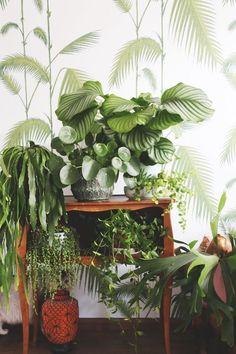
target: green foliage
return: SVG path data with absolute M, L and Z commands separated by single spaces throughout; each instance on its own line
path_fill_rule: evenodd
M 1 5 L 2 9 L 5 9 L 6 5 L 8 4 L 9 0 L 0 0 L 0 7 Z
M 130 0 L 114 0 L 115 3 L 120 10 L 125 13 L 130 11 L 130 10 L 132 6 L 132 1 Z
M 0 31 L 1 34 L 3 35 L 7 34 L 10 29 L 15 29 L 19 30 L 19 27 L 17 23 L 11 22 L 9 22 L 4 25 L 2 27 Z
M 80 37 L 79 37 L 70 43 L 65 47 L 61 50 L 60 50 L 59 54 L 73 54 L 76 52 L 78 52 L 87 48 L 90 47 L 96 43 L 97 43 L 98 38 L 98 34 L 95 32 L 89 32 L 84 35 Z
M 226 162 L 229 164 L 231 164 L 234 160 L 236 156 L 236 128 L 234 127 L 235 128 L 231 128 L 226 137 L 226 140 L 224 144 L 223 150 L 221 156 L 221 163 L 225 163 Z
M 18 95 L 21 89 L 21 87 L 19 83 L 10 75 L 6 74 L 0 74 L 0 79 L 8 90 L 14 95 Z
M 188 53 L 193 53 L 198 62 L 202 62 L 206 64 L 210 67 L 213 67 L 222 60 L 218 44 L 215 38 L 214 27 L 214 11 L 211 2 L 207 0 L 192 0 L 186 1 L 178 0 L 174 0 L 173 3 L 170 16 L 170 28 L 176 39 L 178 44 L 184 45 L 184 46 Z
M 84 82 L 84 81 L 88 80 L 88 77 L 86 73 L 77 69 L 71 68 L 67 68 L 62 81 L 60 89 L 59 97 L 60 97 L 64 94 L 68 94 L 77 92 L 82 86 Z
M 38 27 L 34 28 L 33 31 L 34 35 L 38 38 L 46 45 L 47 45 L 47 36 L 45 32 L 42 28 Z
M 146 61 L 151 63 L 156 61 L 160 55 L 161 51 L 159 43 L 155 40 L 151 38 L 145 37 L 141 37 L 141 38 L 130 41 L 123 46 L 117 54 L 114 60 L 114 62 L 110 76 L 109 80 L 110 86 L 117 86 L 119 87 L 124 80 L 130 74 L 131 70 L 133 70 L 135 66 L 136 60 L 141 61 Z
M 34 1 L 36 8 L 40 11 L 38 12 L 42 12 L 43 8 L 43 4 L 42 0 L 34 0 Z

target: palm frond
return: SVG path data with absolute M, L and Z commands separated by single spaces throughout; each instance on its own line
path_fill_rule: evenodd
M 236 0 L 223 0 L 223 5 L 227 5 L 228 4 L 232 5 L 236 4 Z
M 49 80 L 46 68 L 41 65 L 35 58 L 30 57 L 19 54 L 15 54 L 17 55 L 8 56 L 3 59 L 0 64 L 0 67 L 4 72 L 10 70 L 20 71 L 20 72 L 26 69 L 28 74 L 29 73 L 36 78 L 35 79 L 44 83 L 47 83 Z
M 48 123 L 47 123 L 41 119 L 36 118 L 32 118 L 27 120 L 17 122 L 8 132 L 5 139 L 4 144 L 5 147 L 17 146 L 18 145 L 27 146 L 29 141 L 33 141 L 40 144 L 44 143 L 50 135 L 51 131 Z
M 2 9 L 5 9 L 9 1 L 10 0 L 0 0 L 0 5 Z
M 228 133 L 226 137 L 226 140 L 224 144 L 223 151 L 220 158 L 222 164 L 226 162 L 229 164 L 231 164 L 235 158 L 236 156 L 236 127 L 233 127 Z
M 92 265 L 88 266 L 86 266 L 80 263 L 79 268 L 79 283 L 82 284 L 83 279 L 84 289 L 88 294 L 94 296 L 99 293 L 99 289 L 101 289 L 106 281 L 106 277 L 104 276 L 104 272 L 103 272 L 97 267 Z
M 70 43 L 59 52 L 59 54 L 73 54 L 76 52 L 78 52 L 92 46 L 92 45 L 96 44 L 99 37 L 98 33 L 96 32 L 90 32 L 76 39 Z
M 120 50 L 116 55 L 110 76 L 109 80 L 110 86 L 120 86 L 122 82 L 126 79 L 132 69 L 134 69 L 136 61 L 141 61 L 143 60 L 149 62 L 155 62 L 161 54 L 161 49 L 159 44 L 156 40 L 147 37 L 143 37 L 138 39 L 132 40 L 126 43 Z
M 227 211 L 222 217 L 223 222 L 227 222 L 228 223 L 232 222 L 235 223 L 236 221 L 236 209 L 231 209 Z
M 42 12 L 43 8 L 43 4 L 42 0 L 34 0 L 35 5 L 39 11 L 40 12 Z
M 77 69 L 71 68 L 67 68 L 62 81 L 60 90 L 59 97 L 59 99 L 63 94 L 76 93 L 78 89 L 80 89 L 85 81 L 89 80 L 89 78 L 86 73 Z
M 143 68 L 142 71 L 142 73 L 144 77 L 147 81 L 154 92 L 157 88 L 157 84 L 156 77 L 154 73 L 151 69 L 147 68 Z
M 229 58 L 224 61 L 223 66 L 223 72 L 230 84 L 235 88 L 236 88 L 236 69 L 235 71 L 236 65 L 236 53 L 233 53 Z
M 231 179 L 227 182 L 226 187 L 228 189 L 230 189 L 235 186 L 236 182 L 236 178 L 233 178 Z
M 205 220 L 208 220 L 212 218 L 212 216 L 216 214 L 216 202 L 213 196 L 214 194 L 212 190 L 213 180 L 213 176 L 208 163 L 200 153 L 195 149 L 190 147 L 184 146 L 180 146 L 175 154 L 179 157 L 174 162 L 171 170 L 178 172 L 187 174 L 187 187 L 192 191 L 193 195 L 191 199 L 192 212 L 198 217 Z
M 130 0 L 113 0 L 114 2 L 121 11 L 125 13 L 129 12 L 132 6 L 132 1 Z
M 221 55 L 219 45 L 216 40 L 214 31 L 215 25 L 215 15 L 212 4 L 209 0 L 190 0 L 186 1 L 180 0 L 174 0 L 170 17 L 170 28 L 173 34 L 176 38 L 178 44 L 183 44 L 188 53 L 193 53 L 198 62 L 204 63 L 211 67 L 213 67 L 221 61 Z
M 35 36 L 41 40 L 46 46 L 47 44 L 47 36 L 45 32 L 42 28 L 38 27 L 37 27 L 35 28 L 34 28 L 33 32 Z
M 228 27 L 228 30 L 231 31 L 235 29 L 236 27 L 236 20 L 232 21 Z
M 14 28 L 15 29 L 19 29 L 19 27 L 17 23 L 11 22 L 7 22 L 9 23 L 4 24 L 1 29 L 0 32 L 3 35 L 7 34 L 9 30 Z
M 10 75 L 6 74 L 2 74 L 1 76 L 0 74 L 0 79 L 3 83 L 5 87 L 6 87 L 8 91 L 14 95 L 17 95 L 20 91 L 21 87 L 19 83 Z

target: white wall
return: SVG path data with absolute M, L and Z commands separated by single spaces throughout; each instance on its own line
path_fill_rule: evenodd
M 112 0 L 74 0 L 60 1 L 51 1 L 52 13 L 52 40 L 54 53 L 63 48 L 66 44 L 79 36 L 91 31 L 99 30 L 100 39 L 98 44 L 80 54 L 72 56 L 65 56 L 58 58 L 53 67 L 54 78 L 60 68 L 64 66 L 75 67 L 87 71 L 93 79 L 101 81 L 105 92 L 109 91 L 108 78 L 114 56 L 123 43 L 133 38 L 135 34 L 132 25 L 128 16 L 119 12 Z M 172 86 L 180 81 L 203 89 L 212 101 L 215 112 L 214 116 L 202 125 L 191 131 L 181 138 L 180 143 L 196 147 L 205 155 L 214 174 L 214 184 L 215 198 L 219 197 L 226 181 L 235 176 L 235 165 L 230 167 L 220 165 L 219 158 L 227 131 L 235 125 L 236 111 L 235 101 L 236 93 L 226 80 L 219 65 L 214 72 L 205 67 L 197 64 L 173 43 L 170 37 L 166 43 L 165 78 L 165 88 Z M 228 32 L 227 28 L 229 24 L 236 16 L 236 8 L 230 7 L 223 7 L 220 0 L 212 0 L 217 11 L 217 36 L 222 48 L 223 57 L 225 58 L 236 49 L 235 41 L 236 32 Z M 24 119 L 24 114 L 18 98 L 11 96 L 0 84 L 0 141 L 2 142 L 7 131 L 18 121 Z M 184 234 L 173 220 L 175 237 L 184 240 L 198 239 L 210 231 L 208 226 L 190 216 L 188 228 Z M 159 31 L 159 2 L 153 1 L 150 10 L 145 18 L 141 34 L 145 36 L 155 36 L 155 32 Z M 0 38 L 0 59 L 9 54 L 21 52 L 21 45 L 18 34 L 13 30 L 9 35 Z M 48 111 L 48 92 L 46 87 L 41 87 L 34 102 L 31 112 L 31 117 L 43 117 Z M 46 28 L 46 20 L 45 15 L 39 15 L 33 5 L 33 1 L 28 0 L 26 8 L 26 26 L 28 30 L 39 25 Z M 37 39 L 32 38 L 28 42 L 28 53 L 47 65 L 47 51 Z M 19 21 L 19 0 L 11 0 L 7 10 L 1 13 L 0 20 L 0 26 L 9 21 Z M 134 79 L 131 75 L 121 88 L 112 91 L 128 98 L 135 94 L 134 87 Z M 87 306 L 81 308 L 81 316 L 100 316 L 104 311 L 100 308 L 91 306 L 86 300 L 79 300 L 87 302 Z M 158 62 L 154 67 L 157 74 L 158 86 L 160 83 L 160 66 Z M 151 91 L 145 82 L 140 81 L 140 91 Z M 115 188 L 115 193 L 122 193 L 123 186 L 121 181 Z M 234 204 L 236 191 L 230 196 L 230 205 Z M 56 131 L 61 127 L 55 116 L 54 122 Z M 57 99 L 55 94 L 54 101 L 54 110 L 56 109 Z M 168 20 L 165 25 L 168 34 Z M 146 4 L 143 0 L 139 4 Z

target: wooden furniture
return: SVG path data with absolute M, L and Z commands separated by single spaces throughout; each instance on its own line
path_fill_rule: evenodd
M 135 210 L 139 210 L 147 208 L 158 208 L 163 210 L 167 209 L 171 201 L 170 198 L 163 198 L 159 200 L 157 204 L 150 200 L 134 201 L 130 201 L 124 196 L 112 196 L 109 201 L 95 202 L 79 202 L 70 196 L 66 196 L 65 201 L 66 211 L 100 212 L 118 209 Z M 171 295 L 171 286 L 167 286 L 164 292 L 161 314 L 162 319 L 165 348 L 166 354 L 171 354 L 170 341 L 170 317 Z M 29 344 L 29 317 L 28 306 L 24 290 L 22 277 L 20 277 L 19 294 L 22 313 L 23 337 L 23 354 L 28 354 Z M 163 225 L 167 232 L 166 236 L 164 238 L 164 249 L 163 256 L 172 256 L 174 253 L 173 236 L 170 215 L 170 213 L 163 212 Z M 19 245 L 18 252 L 24 261 L 26 253 L 27 230 L 25 229 L 21 243 Z M 34 340 L 36 340 L 36 335 L 34 335 Z

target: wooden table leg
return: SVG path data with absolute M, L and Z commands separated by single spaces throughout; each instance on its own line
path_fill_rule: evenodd
M 23 276 L 19 265 L 17 260 L 17 267 L 19 279 L 19 285 L 18 289 L 20 304 L 22 316 L 22 320 L 23 340 L 23 350 L 22 354 L 28 354 L 29 350 L 29 307 L 26 296 L 24 287 Z M 27 227 L 24 227 L 22 235 L 20 235 L 18 240 L 17 247 L 17 252 L 20 257 L 21 257 L 23 265 L 25 266 L 26 251 L 27 243 Z
M 161 311 L 161 317 L 163 330 L 165 349 L 166 354 L 171 354 L 170 333 L 170 319 L 171 307 L 172 285 L 172 281 L 169 281 L 166 286 L 164 290 Z M 171 224 L 170 213 L 168 212 L 164 212 L 164 218 L 163 223 L 164 227 L 166 230 L 167 234 L 164 239 L 164 252 L 163 257 L 173 256 L 174 254 L 174 250 L 173 233 Z

